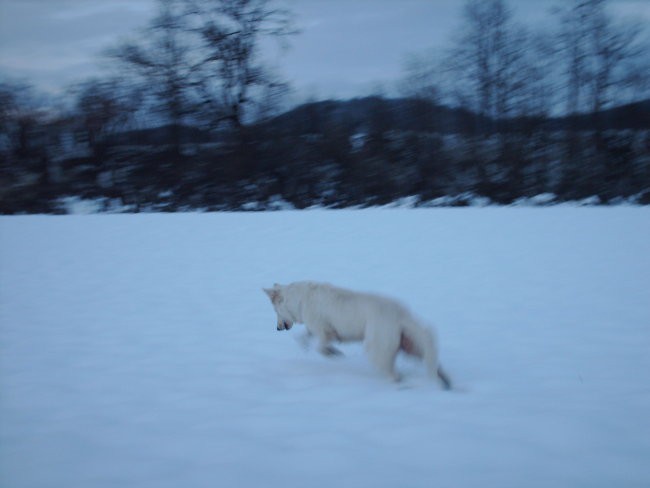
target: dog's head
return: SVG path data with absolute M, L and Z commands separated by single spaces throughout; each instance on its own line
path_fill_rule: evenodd
M 290 330 L 294 323 L 291 313 L 287 310 L 287 304 L 285 299 L 283 287 L 278 284 L 274 284 L 273 288 L 268 289 L 266 288 L 262 289 L 267 295 L 269 297 L 277 315 L 277 331 Z

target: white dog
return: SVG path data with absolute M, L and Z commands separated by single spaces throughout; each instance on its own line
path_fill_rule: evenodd
M 445 389 L 451 388 L 450 380 L 439 365 L 436 343 L 432 331 L 423 325 L 401 304 L 395 300 L 368 293 L 361 293 L 318 282 L 297 282 L 284 286 L 275 284 L 273 288 L 263 290 L 269 297 L 277 314 L 277 331 L 288 330 L 296 323 L 305 323 L 308 337 L 317 336 L 320 353 L 328 356 L 341 354 L 330 343 L 334 341 L 340 342 L 363 341 L 370 360 L 380 371 L 395 381 L 401 378 L 394 368 L 396 356 L 401 351 L 421 359 L 426 365 L 430 376 L 439 379 Z

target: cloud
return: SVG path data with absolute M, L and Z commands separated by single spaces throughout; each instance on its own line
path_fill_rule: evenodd
M 296 87 L 329 94 L 343 93 L 347 96 L 357 90 L 367 89 L 368 84 L 390 83 L 400 76 L 408 54 L 446 46 L 461 20 L 462 1 L 456 0 L 276 0 L 295 13 L 295 25 L 303 31 L 290 40 L 291 49 L 267 56 L 267 63 L 275 65 L 279 73 L 291 80 Z M 35 83 L 47 82 L 48 86 L 67 83 L 74 75 L 87 76 L 97 64 L 102 50 L 135 33 L 147 23 L 155 11 L 156 0 L 0 0 L 0 68 L 19 76 L 32 76 Z M 523 23 L 535 28 L 554 24 L 549 12 L 552 6 L 562 5 L 565 0 L 510 0 L 517 18 Z M 617 16 L 650 21 L 650 0 L 612 0 L 611 7 Z
M 101 51 L 144 26 L 153 12 L 154 0 L 121 0 L 106 2 L 95 2 L 87 0 L 0 0 L 0 69 L 15 77 L 27 78 L 33 83 L 48 90 L 59 89 L 70 83 L 98 72 Z

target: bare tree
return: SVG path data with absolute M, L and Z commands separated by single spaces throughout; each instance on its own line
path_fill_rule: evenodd
M 170 142 L 175 154 L 180 155 L 182 127 L 190 119 L 202 122 L 211 130 L 230 127 L 240 160 L 247 149 L 246 126 L 254 117 L 271 112 L 270 104 L 286 86 L 262 63 L 260 53 L 262 40 L 267 37 L 282 39 L 292 33 L 290 13 L 286 10 L 273 7 L 271 0 L 159 0 L 159 13 L 149 26 L 142 38 L 123 44 L 111 52 L 112 56 L 120 60 L 145 79 L 151 89 L 170 128 Z
M 31 156 L 42 149 L 38 140 L 37 133 L 48 117 L 46 105 L 30 84 L 22 82 L 7 81 L 9 82 L 0 82 L 0 134 L 6 139 L 4 143 L 9 151 L 19 158 Z
M 241 132 L 245 124 L 250 121 L 255 103 L 269 93 L 278 94 L 285 86 L 260 59 L 260 45 L 264 38 L 274 38 L 282 41 L 295 32 L 291 24 L 292 19 L 288 10 L 274 7 L 271 0 L 187 0 L 188 12 L 192 30 L 198 34 L 205 56 L 194 77 L 196 87 L 212 126 L 218 126 L 223 122 L 228 122 L 237 132 Z
M 0 81 L 0 213 L 11 213 L 15 211 L 48 211 L 51 194 L 50 160 L 49 156 L 50 140 L 47 125 L 52 122 L 53 116 L 48 98 L 35 91 L 31 85 L 18 81 Z
M 611 170 L 608 160 L 608 144 L 603 132 L 603 120 L 601 112 L 613 102 L 623 100 L 623 94 L 633 89 L 632 85 L 644 81 L 639 68 L 643 63 L 641 35 L 643 29 L 640 24 L 630 21 L 617 21 L 609 11 L 607 0 L 572 0 L 562 9 L 555 10 L 560 21 L 558 54 L 563 61 L 563 78 L 566 96 L 566 112 L 569 117 L 570 124 L 566 132 L 566 148 L 561 187 L 560 191 L 574 197 L 606 192 L 608 174 Z M 594 130 L 593 137 L 586 137 L 580 131 L 578 114 L 582 112 L 591 114 Z
M 200 57 L 188 36 L 185 13 L 186 0 L 158 0 L 159 10 L 157 14 L 141 37 L 134 41 L 126 42 L 108 52 L 109 56 L 118 59 L 143 79 L 157 101 L 164 120 L 170 127 L 170 147 L 175 154 L 181 154 L 181 131 L 185 119 L 192 107 L 192 74 L 200 65 Z
M 560 34 L 560 51 L 565 55 L 565 76 L 567 91 L 567 101 L 566 110 L 568 115 L 574 115 L 583 110 L 593 113 L 599 112 L 615 99 L 613 95 L 614 88 L 623 91 L 626 84 L 633 82 L 638 65 L 636 63 L 644 51 L 641 42 L 642 25 L 632 22 L 617 22 L 607 10 L 608 0 L 572 0 L 568 7 L 557 11 L 561 21 Z
M 125 129 L 137 110 L 139 109 L 141 100 L 141 91 L 128 84 L 124 83 L 121 79 L 114 78 L 105 80 L 91 79 L 74 86 L 71 91 L 76 98 L 76 102 L 73 112 L 87 136 L 89 145 L 96 159 L 101 160 L 107 147 L 109 137 Z
M 284 9 L 275 7 L 272 0 L 186 0 L 187 16 L 191 32 L 197 34 L 202 59 L 198 68 L 191 76 L 200 106 L 200 114 L 210 129 L 226 129 L 232 143 L 226 162 L 228 170 L 227 178 L 239 179 L 248 177 L 255 171 L 256 159 L 251 143 L 248 124 L 252 123 L 254 115 L 259 115 L 263 104 L 272 100 L 269 94 L 276 95 L 286 87 L 261 60 L 261 43 L 268 38 L 284 41 L 293 32 L 290 13 Z
M 434 52 L 425 52 L 423 53 L 411 53 L 406 59 L 404 63 L 404 74 L 399 84 L 399 90 L 402 95 L 408 98 L 412 98 L 437 101 L 440 96 L 437 77 L 437 71 L 438 67 L 434 61 L 436 57 Z
M 421 54 L 411 54 L 404 63 L 404 74 L 399 84 L 399 91 L 407 100 L 407 113 L 416 129 L 423 132 L 433 132 L 439 128 L 436 119 L 436 107 L 440 99 L 440 90 L 438 86 L 437 71 L 434 53 L 423 53 Z
M 468 158 L 473 164 L 477 191 L 497 199 L 505 198 L 521 188 L 522 167 L 525 163 L 522 138 L 512 133 L 512 118 L 530 115 L 526 112 L 534 107 L 539 113 L 541 108 L 532 102 L 543 88 L 544 73 L 536 66 L 531 34 L 515 21 L 513 12 L 504 0 L 465 0 L 462 13 L 462 23 L 445 61 L 451 76 L 449 82 L 455 95 L 464 107 L 474 113 L 474 131 L 479 137 L 470 140 Z M 491 138 L 495 133 L 498 137 L 493 145 Z
M 516 100 L 528 79 L 524 68 L 527 33 L 513 21 L 513 13 L 503 0 L 467 0 L 463 9 L 463 25 L 446 61 L 455 75 L 455 83 L 463 99 L 470 101 L 472 107 L 483 120 L 497 120 L 510 116 L 513 112 Z M 482 127 L 486 133 L 491 127 Z

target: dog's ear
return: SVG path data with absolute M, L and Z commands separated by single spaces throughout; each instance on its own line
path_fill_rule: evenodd
M 263 288 L 263 290 L 268 296 L 273 304 L 275 304 L 281 302 L 282 296 L 281 298 L 280 290 L 275 288 L 271 289 L 269 289 Z

